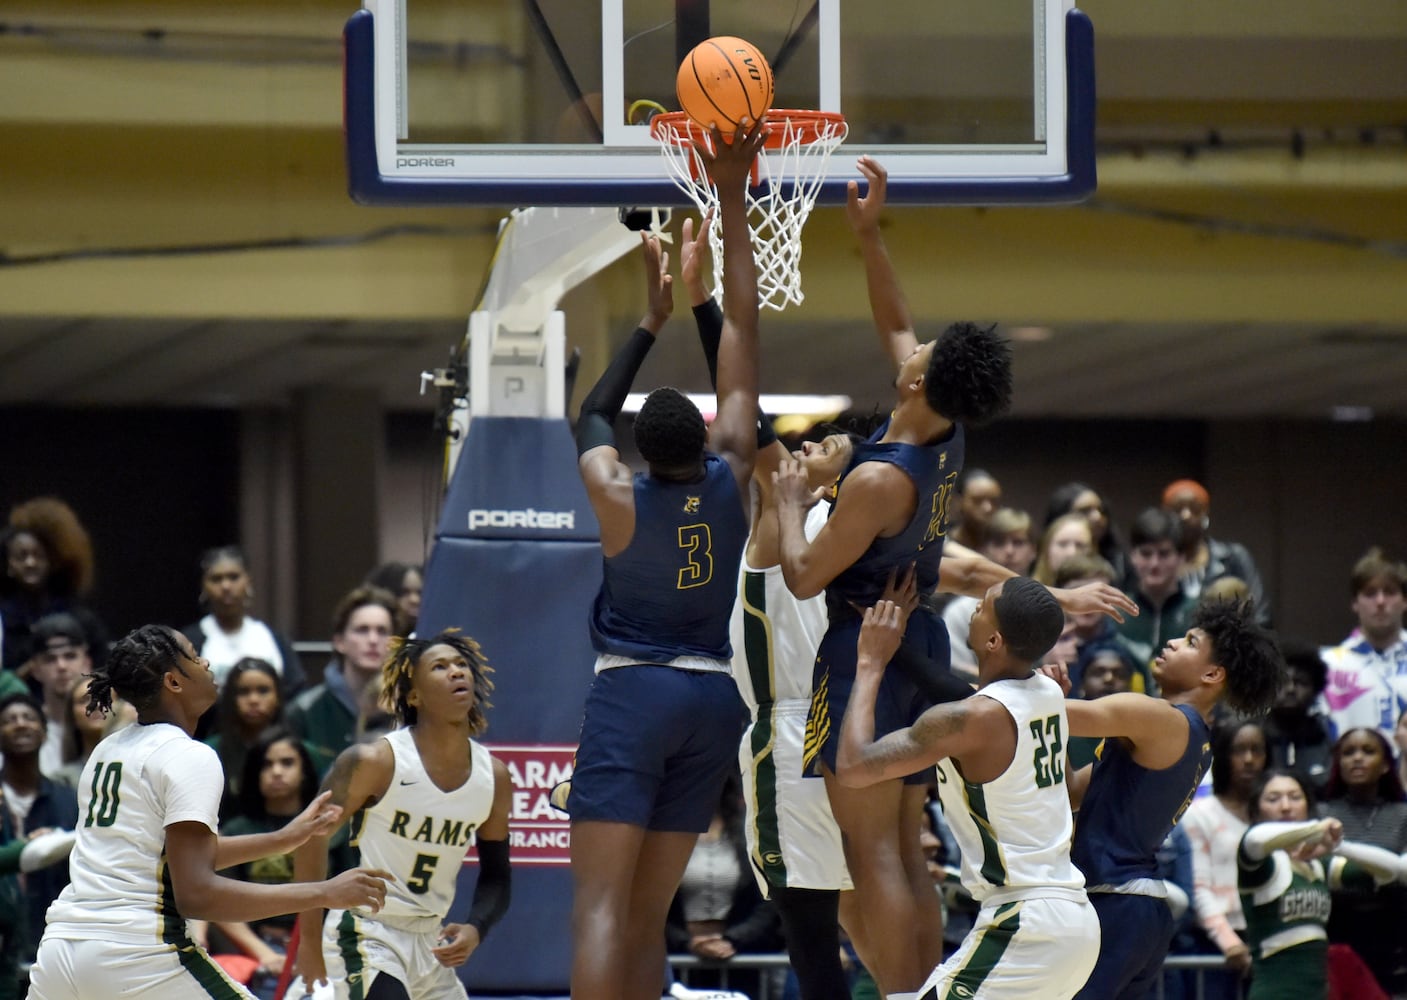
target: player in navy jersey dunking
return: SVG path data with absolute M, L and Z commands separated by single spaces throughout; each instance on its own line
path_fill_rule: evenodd
M 1106 738 L 1095 762 L 1070 775 L 1071 803 L 1078 811 L 1071 857 L 1085 875 L 1088 892 L 1105 932 L 1099 959 L 1079 997 L 1095 1000 L 1135 1000 L 1152 995 L 1175 928 L 1154 854 L 1191 801 L 1210 759 L 1210 723 L 1214 708 L 1223 700 L 1236 711 L 1253 716 L 1267 711 L 1279 690 L 1283 662 L 1272 636 L 1258 624 L 1248 603 L 1218 602 L 1199 608 L 1185 637 L 1171 640 L 1152 664 L 1163 697 L 1132 693 L 1108 695 L 1093 701 L 1073 700 L 1066 705 L 1071 735 Z M 1068 689 L 1069 681 L 1062 666 L 1041 668 Z
M 941 957 L 941 916 L 917 837 L 925 800 L 927 771 L 863 788 L 843 788 L 834 779 L 836 745 L 855 668 L 862 609 L 875 604 L 894 570 L 915 564 L 920 592 L 929 593 L 937 583 L 952 494 L 963 462 L 964 424 L 980 424 L 997 416 L 1009 406 L 1011 387 L 1010 347 L 990 329 L 955 323 L 934 341 L 920 345 L 878 229 L 887 178 L 879 164 L 865 156 L 858 166 L 869 182 L 866 198 L 851 181 L 847 212 L 862 249 L 872 310 L 883 348 L 897 366 L 897 401 L 889 420 L 868 443 L 857 447 L 825 526 L 809 543 L 803 528 L 807 509 L 818 500 L 797 463 L 785 460 L 777 474 L 781 565 L 788 587 L 800 599 L 826 591 L 830 625 L 818 651 L 813 680 L 813 703 L 808 721 L 806 766 L 820 769 L 843 840 L 875 978 L 889 995 L 915 991 Z M 877 736 L 911 724 L 930 703 L 904 674 L 886 672 L 877 710 Z M 947 666 L 947 635 L 940 618 L 923 608 L 910 617 L 905 642 L 916 652 Z
M 756 453 L 758 351 L 756 274 L 744 200 L 749 169 L 766 135 L 766 123 L 747 123 L 728 144 L 715 129 L 711 151 L 700 149 L 718 193 L 724 248 L 724 322 L 718 357 L 716 418 L 709 430 L 697 408 L 675 389 L 651 392 L 635 421 L 635 442 L 650 471 L 636 476 L 621 460 L 611 429 L 639 365 L 673 307 L 671 280 L 657 238 L 643 237 L 650 304 L 646 317 L 583 403 L 577 430 L 580 471 L 601 529 L 605 576 L 590 619 L 597 673 L 587 700 L 567 808 L 571 817 L 571 863 L 574 883 L 572 993 L 576 1000 L 652 1000 L 662 995 L 667 912 L 697 838 L 709 826 L 726 772 L 734 760 L 745 716 L 730 670 L 729 620 L 748 523 L 745 497 Z

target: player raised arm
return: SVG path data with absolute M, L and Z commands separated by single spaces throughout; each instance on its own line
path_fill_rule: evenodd
M 479 872 L 469 910 L 461 923 L 444 923 L 437 947 L 430 952 L 438 963 L 449 968 L 456 968 L 464 964 L 477 948 L 490 929 L 507 911 L 511 898 L 511 872 L 509 862 L 509 826 L 514 788 L 510 772 L 502 761 L 495 757 L 493 761 L 494 797 L 490 815 L 476 832 L 475 841 L 479 864 Z
M 328 836 L 340 826 L 344 811 L 338 806 L 332 804 L 330 792 L 322 792 L 304 810 L 282 827 L 276 831 L 235 836 L 220 836 L 216 856 L 216 869 L 222 870 L 263 858 L 292 852 L 313 836 Z
M 323 782 L 321 791 L 329 794 L 329 804 L 343 809 L 343 818 L 349 817 L 384 796 L 394 773 L 394 753 L 383 739 L 371 744 L 357 744 L 345 750 L 337 757 Z M 358 903 L 346 904 L 317 904 L 299 909 L 299 943 L 296 968 L 309 988 L 318 983 L 328 981 L 322 949 L 323 921 L 326 909 L 362 905 Z M 326 878 L 328 862 L 328 842 L 341 824 L 341 820 L 328 831 L 311 837 L 294 852 L 294 877 L 297 883 L 315 882 Z M 394 877 L 383 872 L 386 879 Z
M 746 194 L 751 168 L 769 132 L 765 119 L 738 128 L 729 144 L 715 126 L 712 133 L 712 149 L 696 144 L 716 189 L 723 244 L 723 328 L 719 343 L 717 377 L 717 413 L 709 432 L 710 447 L 729 463 L 746 504 L 747 486 L 755 464 L 758 385 L 758 299 L 755 261 L 747 215 Z
M 949 539 L 945 542 L 936 591 L 980 598 L 993 585 L 1018 575 L 975 551 Z M 1102 613 L 1122 623 L 1124 614 L 1139 615 L 1137 604 L 1127 595 L 1107 583 L 1095 582 L 1076 588 L 1048 588 L 1066 614 Z
M 1143 694 L 1124 693 L 1109 695 L 1090 701 L 1076 699 L 1065 702 L 1071 735 L 1101 738 L 1121 738 L 1129 744 L 1134 761 L 1144 767 L 1154 770 L 1170 767 L 1180 759 L 1186 750 L 1189 731 L 1187 717 L 1166 700 Z M 1041 671 L 1059 681 L 1051 667 L 1041 667 Z
M 858 182 L 853 180 L 847 184 L 847 218 L 858 239 L 865 268 L 868 294 L 875 326 L 882 350 L 897 368 L 918 346 L 911 314 L 887 251 L 880 228 L 880 220 L 885 203 L 887 187 L 887 171 L 878 161 L 868 156 L 861 156 L 857 162 L 857 167 L 866 180 L 866 194 L 861 197 Z
M 576 429 L 580 473 L 600 527 L 603 552 L 609 557 L 626 548 L 634 532 L 633 472 L 620 458 L 613 427 L 643 361 L 673 311 L 672 278 L 668 272 L 668 254 L 662 248 L 657 234 L 641 233 L 642 251 L 648 305 L 638 327 L 627 339 L 583 401 Z
M 983 748 L 1001 750 L 993 745 L 1004 731 L 1010 736 L 1010 753 L 1015 753 L 1014 734 L 1008 724 L 1000 729 L 990 726 L 989 714 L 1006 712 L 990 698 L 973 698 L 928 709 L 913 725 L 874 741 L 874 708 L 885 666 L 900 647 L 910 607 L 883 599 L 866 611 L 858 642 L 856 679 L 843 721 L 837 757 L 836 777 L 842 785 L 859 788 L 911 774 L 945 757 L 957 756 Z

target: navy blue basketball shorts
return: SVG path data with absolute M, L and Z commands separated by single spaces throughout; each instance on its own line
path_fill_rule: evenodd
M 605 669 L 596 675 L 586 700 L 585 713 L 568 802 L 571 820 L 623 822 L 655 831 L 697 833 L 706 831 L 717 809 L 722 786 L 729 772 L 737 769 L 737 752 L 748 715 L 730 673 L 682 670 L 655 664 Z
M 862 620 L 855 618 L 831 623 L 819 647 L 813 671 L 812 699 L 807 721 L 803 766 L 807 774 L 818 773 L 821 761 L 834 774 L 841 728 L 855 678 L 857 646 Z M 876 740 L 892 732 L 912 725 L 933 703 L 903 672 L 891 665 L 885 671 L 876 700 L 874 734 Z M 941 666 L 948 668 L 950 656 L 945 626 L 937 616 L 921 608 L 911 615 L 904 641 L 914 650 L 941 661 Z M 931 766 L 903 778 L 905 784 L 926 784 L 932 776 Z
M 1174 930 L 1172 914 L 1164 899 L 1145 895 L 1100 892 L 1088 895 L 1101 925 L 1102 942 L 1097 962 L 1084 987 L 1076 996 L 1076 1000 L 1141 1000 L 1152 997 L 1171 943 Z

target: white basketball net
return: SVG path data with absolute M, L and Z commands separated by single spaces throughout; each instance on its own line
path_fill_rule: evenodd
M 816 200 L 831 154 L 846 137 L 848 128 L 842 117 L 772 110 L 767 117 L 773 133 L 754 167 L 753 184 L 746 193 L 750 232 L 757 265 L 759 304 L 779 311 L 804 301 L 800 278 L 801 232 Z M 723 251 L 721 219 L 717 210 L 718 198 L 701 158 L 693 146 L 694 138 L 709 146 L 712 137 L 681 114 L 655 116 L 651 127 L 677 186 L 693 201 L 702 216 L 714 209 L 709 232 L 715 292 L 721 299 Z

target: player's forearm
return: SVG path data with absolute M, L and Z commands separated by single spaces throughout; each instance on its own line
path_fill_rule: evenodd
M 940 592 L 980 598 L 994 585 L 1011 578 L 1016 574 L 997 563 L 978 554 L 951 557 L 944 555 L 940 562 L 938 583 L 936 589 Z
M 241 922 L 221 923 L 217 925 L 220 931 L 245 954 L 251 956 L 265 966 L 279 957 L 277 953 L 255 933 L 249 924 Z
M 841 784 L 850 787 L 864 787 L 880 780 L 867 756 L 874 743 L 874 712 L 881 677 L 872 664 L 865 663 L 863 656 L 857 664 L 857 671 L 842 723 L 839 745 L 837 749 L 837 777 Z
M 176 885 L 177 906 L 183 916 L 218 923 L 258 921 L 285 914 L 327 906 L 327 891 L 325 882 L 297 882 L 280 885 L 269 885 L 244 882 L 212 874 L 192 885 Z
M 799 599 L 807 599 L 821 593 L 829 581 L 817 579 L 810 553 L 810 544 L 806 538 L 804 528 L 805 510 L 797 504 L 779 500 L 777 507 L 779 534 L 779 557 L 784 579 L 790 592 Z
M 215 863 L 216 870 L 222 870 L 271 856 L 285 854 L 298 846 L 287 826 L 276 831 L 228 837 L 220 836 L 217 840 Z
M 719 398 L 736 393 L 747 393 L 755 402 L 758 390 L 758 296 L 755 258 L 750 233 L 743 187 L 739 185 L 737 189 L 719 190 L 719 209 L 724 249 L 723 281 L 724 293 L 723 315 L 724 325 L 720 341 L 717 386 Z
M 859 233 L 859 243 L 865 268 L 867 291 L 876 332 L 886 356 L 896 359 L 895 335 L 912 336 L 913 323 L 911 314 L 879 229 L 875 227 Z
M 294 880 L 301 883 L 320 883 L 328 877 L 328 849 L 329 839 L 325 837 L 314 837 L 293 851 Z M 324 915 L 322 906 L 311 906 L 285 912 L 299 912 L 301 934 L 315 933 L 320 934 Z

